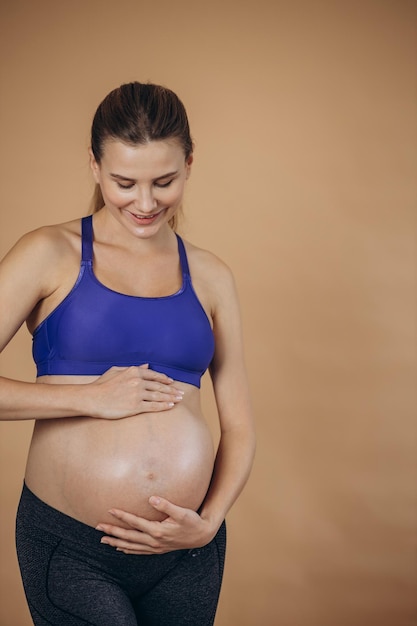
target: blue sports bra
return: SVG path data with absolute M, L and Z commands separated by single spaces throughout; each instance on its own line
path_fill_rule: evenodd
M 163 373 L 172 378 L 199 387 L 201 377 L 208 367 L 214 354 L 214 338 L 209 320 L 192 286 L 186 253 L 182 240 L 177 234 L 178 248 L 183 279 L 182 286 L 178 292 L 169 296 L 150 298 L 125 295 L 112 290 L 98 281 L 93 272 L 93 237 L 92 216 L 82 218 L 82 257 L 80 271 L 76 282 L 70 293 L 63 300 L 37 327 L 33 336 L 33 354 L 38 376 L 51 375 L 100 375 L 113 366 L 126 366 L 148 364 L 151 369 Z

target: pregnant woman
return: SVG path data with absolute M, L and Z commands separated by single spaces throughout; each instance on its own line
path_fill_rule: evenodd
M 124 85 L 111 92 L 98 107 L 92 125 L 90 160 L 96 185 L 94 213 L 77 221 L 41 228 L 24 236 L 0 264 L 0 348 L 4 348 L 24 321 L 33 335 L 33 355 L 38 370 L 35 384 L 0 378 L 0 415 L 5 420 L 36 419 L 17 518 L 17 551 L 27 600 L 35 626 L 207 626 L 213 624 L 221 585 L 226 542 L 224 518 L 248 479 L 254 452 L 254 433 L 243 355 L 238 302 L 230 270 L 215 256 L 184 241 L 176 234 L 176 221 L 194 154 L 185 109 L 175 93 L 163 87 L 136 82 Z M 209 367 L 220 419 L 220 440 L 216 453 L 200 405 L 200 378 Z

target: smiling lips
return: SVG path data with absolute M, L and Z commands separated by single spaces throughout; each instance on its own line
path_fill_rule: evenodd
M 148 215 L 144 215 L 131 213 L 131 214 L 134 218 L 142 223 L 149 223 L 156 219 L 160 214 L 162 211 L 159 212 L 154 214 Z

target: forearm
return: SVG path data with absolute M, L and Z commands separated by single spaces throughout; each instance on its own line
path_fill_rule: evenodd
M 200 510 L 200 516 L 211 523 L 216 530 L 220 525 L 228 512 L 242 491 L 248 479 L 252 467 L 255 450 L 255 435 L 253 429 L 235 429 L 222 434 L 218 448 L 212 480 L 207 494 Z
M 60 418 L 78 416 L 83 414 L 83 391 L 80 385 L 51 385 L 23 382 L 0 377 L 0 420 L 19 420 Z

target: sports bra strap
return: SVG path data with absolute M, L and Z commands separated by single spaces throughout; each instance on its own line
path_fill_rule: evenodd
M 92 219 L 92 215 L 82 218 L 82 262 L 92 262 L 93 258 L 93 242 Z
M 189 267 L 186 253 L 184 244 L 180 236 L 177 234 L 178 247 L 182 272 L 183 275 L 189 278 L 190 276 Z
M 92 215 L 83 217 L 81 221 L 82 229 L 82 262 L 93 262 L 93 238 Z M 184 276 L 190 277 L 189 267 L 184 244 L 180 236 L 176 235 L 177 238 L 180 261 L 182 272 Z

